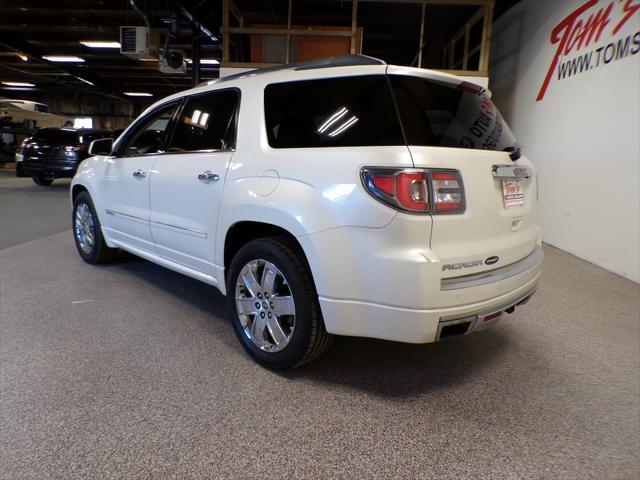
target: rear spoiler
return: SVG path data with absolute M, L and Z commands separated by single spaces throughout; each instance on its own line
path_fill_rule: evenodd
M 458 84 L 458 89 L 472 93 L 484 95 L 491 99 L 492 93 L 489 89 L 475 83 L 466 81 L 462 81 L 462 82 Z

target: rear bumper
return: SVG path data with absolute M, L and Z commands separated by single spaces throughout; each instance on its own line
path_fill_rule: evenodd
M 493 325 L 506 313 L 513 313 L 516 307 L 524 304 L 528 302 L 535 292 L 537 285 L 530 290 L 526 290 L 518 295 L 502 303 L 493 305 L 492 306 L 480 311 L 449 317 L 440 317 L 436 337 L 436 341 L 453 336 L 466 335 Z
M 50 178 L 72 178 L 75 174 L 77 170 L 77 165 L 30 165 L 24 162 L 21 162 L 23 173 L 28 176 L 39 175 Z
M 486 315 L 509 309 L 531 294 L 535 290 L 540 275 L 543 256 L 539 235 L 533 235 L 524 242 L 516 242 L 517 254 L 500 256 L 517 260 L 491 270 L 453 277 L 443 275 L 443 261 L 429 248 L 430 222 L 420 216 L 398 216 L 383 228 L 341 227 L 298 237 L 311 267 L 327 331 L 333 334 L 370 337 L 413 343 L 429 343 L 440 338 L 441 322 L 471 317 L 464 333 L 489 325 L 491 321 L 484 322 Z M 497 252 L 506 252 L 505 248 L 496 246 Z M 457 329 L 446 329 L 446 334 Z
M 466 334 L 483 329 L 496 323 L 505 312 L 510 313 L 511 309 L 520 304 L 526 303 L 536 290 L 540 274 L 540 264 L 534 267 L 535 273 L 532 279 L 508 293 L 476 303 L 440 309 L 410 309 L 393 306 L 347 300 L 339 300 L 320 297 L 320 302 L 327 330 L 331 333 L 341 335 L 370 337 L 409 343 L 430 343 L 449 336 Z M 446 328 L 455 325 L 461 325 L 456 328 Z M 495 317 L 491 316 L 500 313 Z
M 542 262 L 544 256 L 542 248 L 538 247 L 528 256 L 512 264 L 485 272 L 475 274 L 456 277 L 441 278 L 441 291 L 457 290 L 482 286 L 490 284 L 517 276 L 534 268 Z

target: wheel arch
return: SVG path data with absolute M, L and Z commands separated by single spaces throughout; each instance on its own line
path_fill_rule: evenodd
M 236 253 L 245 245 L 251 241 L 261 238 L 272 238 L 276 237 L 281 239 L 295 250 L 301 257 L 309 270 L 313 276 L 307 257 L 302 246 L 294 234 L 283 227 L 270 223 L 253 220 L 244 220 L 236 222 L 229 227 L 224 238 L 223 255 L 224 274 L 226 283 L 229 267 Z
M 80 193 L 85 192 L 89 195 L 93 204 L 97 216 L 102 226 L 104 227 L 104 215 L 102 215 L 100 207 L 100 198 L 96 198 L 92 188 L 85 183 L 81 183 L 74 179 L 70 189 L 70 196 L 71 210 L 73 211 L 75 199 Z M 107 246 L 114 249 L 116 246 L 111 240 L 103 227 L 102 231 Z
M 89 193 L 90 196 L 90 194 L 88 190 L 84 185 L 80 184 L 74 184 L 71 190 L 71 197 L 72 203 L 79 194 L 84 191 Z

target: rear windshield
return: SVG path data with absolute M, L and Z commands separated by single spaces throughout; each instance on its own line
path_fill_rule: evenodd
M 408 145 L 450 147 L 493 150 L 503 150 L 514 145 L 516 140 L 491 99 L 472 88 L 466 89 L 414 76 L 389 75 L 389 84 L 384 74 L 280 83 L 268 85 L 265 90 L 265 115 L 268 141 L 272 148 L 282 148 L 405 145 L 403 130 Z M 402 124 L 398 120 L 391 91 L 395 99 Z
M 110 132 L 97 132 L 79 132 L 79 139 L 80 143 L 85 144 L 90 144 L 94 140 L 105 138 L 111 138 Z
M 70 130 L 45 129 L 35 132 L 37 133 L 33 136 L 33 140 L 65 145 L 76 145 L 78 142 L 78 135 L 76 131 Z
M 498 110 L 489 97 L 478 93 L 476 89 L 453 86 L 449 84 L 412 76 L 391 75 L 390 80 L 397 103 L 408 144 L 420 146 L 436 146 L 494 150 L 503 150 L 514 145 L 516 140 Z
M 386 79 L 383 75 L 371 75 L 279 83 L 267 86 L 265 90 L 265 113 L 268 140 L 271 147 L 276 148 L 328 147 L 404 145 L 401 128 L 394 107 Z

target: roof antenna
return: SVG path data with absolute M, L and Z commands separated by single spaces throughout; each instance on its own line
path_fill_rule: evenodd
M 420 47 L 413 60 L 411 64 L 410 63 L 410 67 L 414 67 L 417 61 L 419 56 L 427 42 L 426 40 L 425 40 Z

